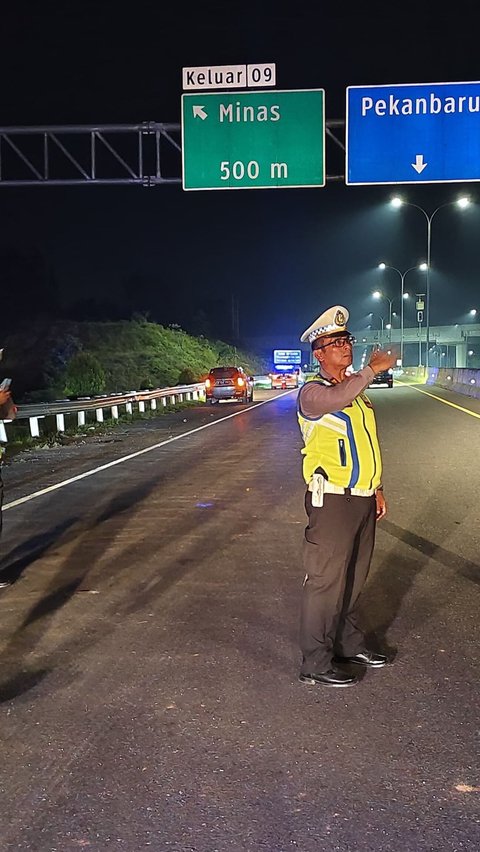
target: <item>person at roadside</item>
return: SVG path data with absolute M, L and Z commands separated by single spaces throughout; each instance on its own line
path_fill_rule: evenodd
M 320 367 L 318 376 L 301 387 L 298 397 L 298 419 L 304 442 L 303 455 L 303 472 L 307 487 L 305 505 L 308 518 L 303 553 L 305 576 L 301 600 L 300 645 L 303 656 L 299 680 L 303 683 L 345 688 L 359 681 L 350 664 L 379 669 L 388 662 L 387 656 L 368 649 L 358 619 L 358 601 L 367 577 L 374 546 L 376 522 L 385 516 L 387 510 L 382 483 L 382 465 L 373 405 L 364 393 L 376 373 L 393 367 L 396 356 L 391 352 L 374 350 L 367 365 L 358 372 L 346 375 L 351 364 L 354 339 L 347 330 L 349 311 L 338 304 L 322 313 L 302 335 L 301 341 L 311 343 L 314 356 Z
M 0 420 L 11 418 L 12 411 L 14 407 L 10 391 L 0 388 Z M 5 451 L 4 447 L 0 443 L 0 536 L 1 538 L 2 527 L 3 485 L 2 472 L 3 460 Z M 9 581 L 4 579 L 0 572 L 0 589 L 10 585 Z

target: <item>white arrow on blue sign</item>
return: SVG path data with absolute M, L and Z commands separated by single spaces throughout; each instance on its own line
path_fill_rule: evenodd
M 480 82 L 456 83 L 406 84 L 374 86 L 353 86 L 347 88 L 346 125 L 346 183 L 364 185 L 375 184 L 457 182 L 480 181 Z

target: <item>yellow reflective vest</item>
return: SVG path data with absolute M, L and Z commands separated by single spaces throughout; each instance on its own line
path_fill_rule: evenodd
M 367 396 L 363 392 L 342 410 L 326 414 L 316 419 L 305 417 L 298 408 L 298 419 L 305 446 L 301 451 L 304 456 L 303 463 L 303 474 L 307 485 L 311 480 L 316 471 L 323 472 L 332 484 L 346 488 L 376 489 L 381 483 L 382 465 L 375 418 L 373 407 Z M 331 382 L 320 377 L 312 380 L 331 387 Z

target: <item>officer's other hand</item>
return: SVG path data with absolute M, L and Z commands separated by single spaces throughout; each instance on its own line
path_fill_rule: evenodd
M 11 394 L 10 390 L 0 389 L 0 406 L 2 406 L 6 403 L 11 399 Z
M 377 349 L 371 353 L 368 365 L 371 367 L 375 374 L 391 368 L 395 365 L 398 357 L 396 350 L 391 349 L 385 350 Z
M 376 503 L 376 520 L 378 521 L 382 518 L 387 514 L 387 507 L 384 495 L 382 490 L 378 490 L 375 495 Z

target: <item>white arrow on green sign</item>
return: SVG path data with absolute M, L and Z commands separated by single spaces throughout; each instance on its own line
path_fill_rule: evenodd
M 182 158 L 183 186 L 184 190 L 301 187 L 321 187 L 325 185 L 325 138 L 324 89 L 304 90 L 209 93 L 190 93 L 182 95 Z

